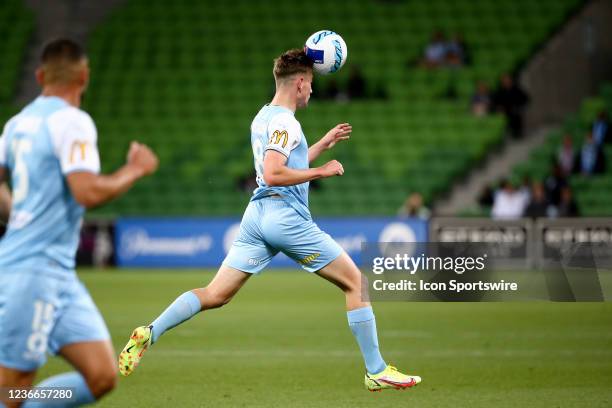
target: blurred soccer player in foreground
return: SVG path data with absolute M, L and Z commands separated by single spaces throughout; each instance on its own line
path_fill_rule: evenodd
M 0 387 L 27 387 L 32 384 L 38 368 L 45 363 L 47 351 L 61 355 L 74 367 L 75 371 L 47 378 L 37 386 L 72 388 L 74 400 L 68 406 L 78 406 L 93 402 L 112 390 L 116 382 L 116 366 L 109 334 L 102 317 L 87 291 L 75 274 L 75 258 L 84 208 L 95 207 L 123 194 L 140 178 L 154 172 L 158 164 L 157 158 L 148 147 L 132 141 L 127 157 L 127 163 L 113 174 L 101 176 L 96 127 L 90 116 L 78 108 L 89 78 L 88 60 L 80 46 L 70 40 L 58 39 L 47 44 L 42 53 L 41 65 L 35 73 L 43 93 L 6 124 L 0 140 L 0 213 L 10 213 L 6 234 L 0 243 Z M 10 197 L 2 183 L 10 178 L 12 188 Z M 41 406 L 36 402 L 26 401 L 24 407 Z M 17 406 L 18 402 L 4 401 L 7 406 Z
M 276 82 L 276 93 L 271 103 L 263 106 L 251 124 L 251 138 L 258 185 L 244 214 L 238 236 L 214 279 L 205 287 L 186 292 L 178 298 L 150 325 L 136 328 L 119 358 L 119 370 L 124 375 L 130 375 L 149 346 L 157 341 L 164 332 L 187 320 L 201 311 L 220 307 L 226 305 L 252 275 L 261 272 L 278 252 L 283 252 L 300 264 L 306 271 L 315 273 L 341 288 L 345 293 L 349 326 L 356 338 L 364 358 L 366 367 L 365 384 L 369 390 L 375 391 L 387 388 L 406 388 L 420 383 L 420 377 L 402 374 L 384 361 L 379 351 L 375 319 L 370 304 L 362 300 L 361 273 L 351 259 L 329 235 L 321 231 L 313 221 L 308 208 L 308 187 L 311 180 L 342 175 L 344 171 L 340 162 L 333 160 L 320 167 L 310 168 L 309 164 L 324 151 L 330 149 L 338 142 L 349 138 L 351 127 L 348 123 L 338 124 L 319 141 L 309 148 L 299 123 L 294 116 L 296 110 L 307 106 L 312 90 L 312 63 L 302 50 L 289 50 L 275 60 L 274 75 Z

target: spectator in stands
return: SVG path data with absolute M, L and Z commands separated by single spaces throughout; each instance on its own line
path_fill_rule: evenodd
M 504 74 L 501 78 L 500 86 L 493 96 L 493 103 L 496 111 L 503 113 L 506 116 L 508 129 L 513 137 L 522 137 L 523 133 L 523 118 L 524 110 L 529 100 L 528 96 L 509 74 Z
M 504 180 L 502 183 L 501 188 L 495 193 L 493 206 L 491 214 L 494 219 L 518 219 L 523 215 L 526 205 L 525 196 L 516 190 L 510 181 Z
M 452 67 L 457 67 L 466 66 L 471 63 L 471 56 L 467 45 L 463 37 L 460 33 L 456 33 L 452 38 L 446 45 L 446 64 Z
M 236 184 L 239 190 L 245 193 L 251 194 L 258 186 L 254 170 L 247 175 L 242 176 L 238 178 Z
M 562 145 L 560 147 L 557 156 L 557 161 L 563 173 L 566 177 L 572 174 L 575 169 L 576 161 L 576 152 L 574 151 L 572 135 L 566 134 L 563 139 Z
M 532 186 L 532 181 L 530 176 L 528 175 L 524 175 L 523 178 L 522 183 L 518 189 L 518 193 L 523 195 L 524 200 L 526 204 L 530 202 L 531 198 Z
M 552 166 L 552 171 L 546 178 L 544 183 L 546 191 L 547 198 L 549 203 L 556 206 L 560 203 L 561 193 L 562 189 L 567 186 L 567 179 L 558 163 L 554 162 Z
M 351 69 L 347 84 L 347 94 L 349 99 L 362 99 L 366 97 L 366 82 L 364 76 L 363 76 L 359 67 L 354 64 Z
M 612 138 L 610 134 L 611 130 L 607 112 L 603 110 L 599 112 L 597 119 L 594 122 L 592 128 L 593 137 L 597 146 L 601 148 L 604 144 L 612 142 Z
M 583 175 L 591 175 L 595 173 L 598 169 L 598 160 L 600 155 L 598 150 L 600 150 L 594 140 L 592 132 L 588 132 L 581 150 L 580 165 L 580 170 Z
M 535 218 L 551 216 L 553 208 L 552 209 L 547 200 L 544 187 L 542 183 L 538 182 L 533 182 L 531 190 L 531 197 L 529 203 L 525 209 L 523 216 L 526 217 Z
M 447 48 L 447 42 L 445 38 L 444 34 L 440 29 L 433 34 L 431 39 L 428 45 L 426 46 L 422 63 L 426 68 L 437 68 L 443 66 L 446 62 L 448 49 Z
M 76 255 L 76 261 L 78 265 L 84 265 L 93 266 L 93 254 L 95 245 L 96 237 L 96 229 L 94 225 L 85 225 L 81 227 L 80 240 Z
M 474 116 L 481 117 L 487 115 L 490 111 L 492 102 L 490 93 L 487 84 L 483 81 L 479 81 L 476 88 L 475 92 L 471 99 L 471 111 Z
M 419 193 L 412 193 L 406 200 L 403 206 L 398 210 L 398 216 L 403 217 L 415 217 L 420 218 L 425 220 L 429 219 L 431 215 L 431 211 L 424 205 L 422 195 Z
M 561 200 L 558 207 L 558 217 L 575 217 L 579 216 L 579 212 L 578 207 L 573 197 L 572 190 L 567 186 L 561 190 Z
M 321 95 L 323 99 L 327 99 L 332 100 L 336 99 L 340 92 L 340 90 L 335 79 L 336 78 L 330 78 L 327 82 L 327 83 Z
M 486 185 L 483 189 L 479 195 L 478 200 L 479 205 L 486 208 L 492 206 L 494 201 L 494 191 L 491 185 Z

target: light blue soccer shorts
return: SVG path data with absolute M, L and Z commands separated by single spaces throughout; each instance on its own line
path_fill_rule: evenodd
M 238 236 L 234 242 L 223 263 L 241 271 L 254 274 L 261 272 L 278 252 L 282 252 L 300 264 L 306 271 L 315 272 L 323 268 L 339 256 L 344 251 L 328 234 L 323 232 L 312 220 L 308 220 L 301 216 L 289 203 L 278 197 L 269 197 L 250 202 L 243 216 Z
M 17 270 L 7 270 L 4 268 L 0 270 L 0 365 L 6 367 L 23 371 L 32 371 L 44 365 L 48 353 L 55 354 L 65 345 L 81 342 L 108 340 L 110 335 L 102 317 L 88 292 L 74 272 L 47 274 L 43 271 Z

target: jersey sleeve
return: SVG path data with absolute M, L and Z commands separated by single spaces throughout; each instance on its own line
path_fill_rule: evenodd
M 283 113 L 275 116 L 270 122 L 268 128 L 268 142 L 264 150 L 274 150 L 279 152 L 288 157 L 293 149 L 295 149 L 300 143 L 302 135 L 301 127 L 298 121 L 291 115 L 287 113 Z
M 100 173 L 100 160 L 97 145 L 97 132 L 94 122 L 88 114 L 75 108 L 69 108 L 56 113 L 48 119 L 48 124 L 56 155 L 60 162 L 62 173 L 65 175 L 74 172 L 83 172 Z

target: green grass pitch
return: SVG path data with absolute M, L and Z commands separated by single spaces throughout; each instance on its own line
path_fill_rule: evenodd
M 375 407 L 397 406 L 428 407 L 606 407 L 612 406 L 612 303 L 414 303 L 380 302 L 375 305 L 381 348 L 385 359 L 401 369 L 423 376 L 423 383 L 412 390 L 371 393 L 364 389 L 362 360 L 347 324 L 342 293 L 324 280 L 296 269 L 282 272 L 270 270 L 252 279 L 226 308 L 203 313 L 165 335 L 148 353 L 132 376 L 120 379 L 118 388 L 100 403 L 100 407 Z M 122 348 L 133 328 L 149 322 L 183 291 L 206 284 L 213 272 L 149 271 L 85 271 L 80 274 L 105 317 L 117 352 Z M 40 372 L 39 378 L 67 370 L 67 364 L 53 357 Z

